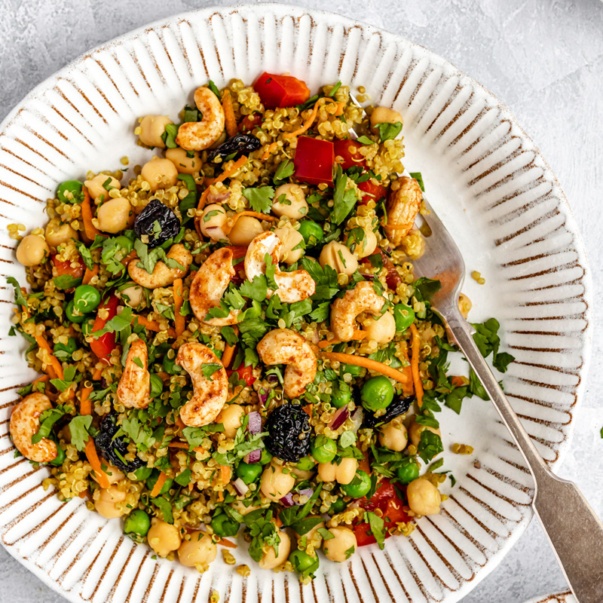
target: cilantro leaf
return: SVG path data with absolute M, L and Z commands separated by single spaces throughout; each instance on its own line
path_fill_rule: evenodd
M 208 83 L 208 87 L 217 97 L 217 98 L 221 100 L 221 95 L 219 90 L 215 83 L 211 80 L 210 79 Z
M 243 282 L 239 289 L 240 293 L 245 297 L 249 298 L 261 303 L 266 300 L 268 288 L 267 281 L 265 275 L 262 274 L 255 277 L 251 282 L 247 280 Z
M 120 332 L 131 326 L 133 320 L 132 309 L 130 308 L 124 308 L 121 312 L 109 320 L 101 330 L 95 331 L 92 334 L 93 337 L 97 338 L 106 333 L 115 333 Z
M 401 131 L 403 126 L 402 122 L 395 122 L 393 123 L 381 123 L 376 125 L 377 129 L 378 129 L 381 142 L 392 139 L 396 138 Z
M 274 188 L 270 186 L 261 186 L 263 187 L 249 188 L 244 189 L 242 194 L 248 201 L 252 210 L 259 212 L 268 213 L 271 208 L 274 195 Z
M 441 281 L 423 277 L 419 277 L 413 284 L 415 291 L 415 297 L 420 301 L 430 301 L 433 296 L 441 289 Z
M 160 510 L 164 520 L 166 523 L 173 524 L 174 522 L 173 516 L 172 507 L 171 503 L 164 497 L 158 497 L 151 499 L 151 502 Z
M 165 126 L 165 130 L 161 136 L 161 138 L 166 146 L 166 147 L 170 149 L 177 148 L 176 138 L 178 133 L 179 126 L 175 124 L 171 123 Z
M 89 270 L 93 270 L 94 264 L 93 259 L 91 253 L 86 244 L 80 241 L 75 241 L 75 244 L 82 259 L 85 265 Z
M 435 456 L 443 451 L 442 441 L 439 435 L 427 429 L 426 429 L 421 432 L 420 440 L 417 451 L 421 459 L 426 463 L 430 462 Z
M 187 468 L 174 478 L 174 481 L 179 485 L 183 487 L 188 486 L 191 480 L 192 476 L 192 471 Z
M 183 434 L 188 443 L 191 450 L 201 445 L 210 433 L 224 432 L 224 428 L 222 424 L 213 424 L 202 427 L 185 427 L 183 430 Z
M 375 144 L 375 141 L 374 141 L 367 136 L 365 135 L 364 135 L 357 138 L 356 141 L 364 145 L 368 145 Z
M 118 437 L 118 435 L 125 434 L 133 441 L 141 452 L 145 452 L 151 448 L 156 443 L 156 439 L 153 435 L 151 428 L 141 423 L 138 418 L 132 416 L 123 420 L 119 430 L 114 437 Z
M 20 286 L 17 280 L 13 277 L 7 277 L 6 279 L 9 284 L 13 286 L 14 290 L 15 303 L 23 307 L 27 307 L 27 301 L 21 290 Z
M 32 436 L 31 440 L 32 444 L 37 444 L 44 438 L 48 438 L 55 423 L 65 415 L 65 410 L 59 406 L 59 407 L 47 410 L 40 415 L 40 426 L 37 432 Z
M 493 366 L 498 370 L 503 373 L 507 372 L 508 365 L 515 360 L 515 357 L 508 353 L 504 352 L 499 352 L 501 353 L 497 353 L 493 359 Z
M 342 223 L 350 213 L 356 204 L 358 199 L 355 189 L 348 187 L 349 178 L 344 174 L 340 167 L 338 167 L 335 182 L 333 197 L 334 204 L 330 219 L 332 223 L 338 225 Z
M 316 307 L 309 315 L 311 320 L 317 322 L 323 322 L 327 320 L 329 316 L 330 308 L 330 301 L 319 303 Z
M 385 533 L 385 524 L 384 520 L 373 512 L 367 511 L 365 514 L 369 524 L 371 532 L 375 538 L 380 549 L 384 549 Z
M 422 192 L 425 192 L 425 188 L 423 178 L 421 172 L 412 172 L 408 174 L 410 175 L 410 177 L 415 179 L 418 183 L 420 187 Z
M 222 365 L 218 363 L 208 363 L 202 365 L 202 373 L 209 381 L 213 381 L 212 375 L 214 374 L 222 368 Z
M 270 328 L 262 318 L 252 318 L 239 323 L 239 328 L 241 336 L 241 339 L 246 346 L 254 349 L 259 341 L 267 332 Z
M 225 340 L 228 345 L 233 346 L 239 341 L 238 337 L 233 327 L 225 326 L 220 329 L 220 334 Z
M 69 424 L 69 429 L 71 436 L 71 442 L 76 447 L 79 452 L 83 451 L 90 436 L 89 432 L 92 422 L 92 418 L 91 414 L 86 416 L 77 416 L 73 418 Z
M 294 164 L 290 159 L 286 159 L 280 163 L 277 168 L 273 180 L 274 186 L 278 186 L 283 183 L 283 181 L 287 179 L 293 175 L 295 169 Z

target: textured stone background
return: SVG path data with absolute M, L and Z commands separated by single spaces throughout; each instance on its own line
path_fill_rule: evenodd
M 603 516 L 603 441 L 598 433 L 603 425 L 603 373 L 603 342 L 598 340 L 603 317 L 598 302 L 603 276 L 603 247 L 601 234 L 603 225 L 603 3 L 596 0 L 332 0 L 328 4 L 319 0 L 299 0 L 294 4 L 331 10 L 391 30 L 446 57 L 508 104 L 520 123 L 538 145 L 562 183 L 580 227 L 589 256 L 594 284 L 594 346 L 586 394 L 576 415 L 574 437 L 558 473 L 578 482 L 599 514 Z M 182 11 L 219 4 L 219 0 L 126 0 L 0 0 L 0 121 L 31 88 L 88 49 L 139 26 Z M 565 582 L 536 520 L 501 565 L 464 600 L 470 603 L 519 603 L 536 595 L 565 589 Z M 58 603 L 65 600 L 48 589 L 0 548 L 0 602 L 31 602 Z

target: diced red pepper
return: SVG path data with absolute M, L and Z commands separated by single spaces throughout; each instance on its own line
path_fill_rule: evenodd
M 253 113 L 244 117 L 239 124 L 238 128 L 239 132 L 243 133 L 252 131 L 255 127 L 260 126 L 262 121 L 262 117 L 260 113 Z
M 238 374 L 239 378 L 245 381 L 250 388 L 256 380 L 253 374 L 253 367 L 249 366 L 241 366 L 235 370 L 226 370 L 227 374 L 229 377 L 235 372 Z
M 56 255 L 52 255 L 51 260 L 53 264 L 53 275 L 56 276 L 68 275 L 77 278 L 81 278 L 83 275 L 85 270 L 85 266 L 80 256 L 73 260 L 67 261 L 58 260 Z
M 348 169 L 355 166 L 364 167 L 366 163 L 364 156 L 359 153 L 358 149 L 362 148 L 362 144 L 349 139 L 347 140 L 336 140 L 334 143 L 334 147 L 335 155 L 338 159 L 340 156 L 342 160 L 340 164 L 344 170 Z
M 106 333 L 99 337 L 93 337 L 90 346 L 94 354 L 101 360 L 108 364 L 110 355 L 116 346 L 116 340 L 115 333 Z M 113 295 L 99 307 L 96 318 L 93 325 L 92 332 L 98 331 L 104 328 L 108 321 L 117 315 L 117 310 L 119 303 L 119 299 Z M 103 319 L 99 315 L 103 309 L 108 310 L 107 316 Z
M 294 159 L 295 171 L 295 176 L 298 180 L 312 184 L 318 184 L 325 183 L 331 185 L 333 184 L 334 150 L 334 145 L 332 142 L 304 136 L 298 138 L 296 151 Z
M 373 179 L 369 179 L 369 180 L 362 182 L 357 187 L 363 192 L 360 204 L 365 204 L 372 200 L 377 202 L 384 198 L 387 194 L 387 188 Z
M 310 91 L 307 85 L 302 81 L 292 76 L 271 74 L 264 71 L 253 84 L 254 89 L 259 95 L 263 105 L 268 109 L 274 109 L 278 107 L 291 107 L 296 105 L 305 103 L 310 97 Z
M 387 270 L 386 279 L 386 283 L 389 289 L 395 292 L 398 286 L 403 283 L 402 278 L 397 271 L 395 266 L 389 257 L 378 247 L 373 255 L 380 255 L 382 259 L 382 263 L 385 270 Z M 363 259 L 362 262 L 370 262 L 370 256 Z

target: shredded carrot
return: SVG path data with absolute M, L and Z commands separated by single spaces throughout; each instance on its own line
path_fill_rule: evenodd
M 236 346 L 232 346 L 228 344 L 226 344 L 222 358 L 222 363 L 225 368 L 229 366 L 233 359 L 236 348 Z
M 101 463 L 97 453 L 94 441 L 91 436 L 86 443 L 85 452 L 86 457 L 96 475 L 99 484 L 101 488 L 107 488 L 111 485 L 108 476 L 102 469 Z
M 332 345 L 335 345 L 341 343 L 345 343 L 337 338 L 332 338 L 334 339 L 329 339 L 321 341 L 317 344 L 320 349 L 324 349 Z M 359 341 L 365 339 L 367 335 L 367 333 L 363 331 L 359 330 L 355 330 L 351 340 L 355 341 Z
M 36 378 L 32 383 L 33 384 L 41 382 L 46 382 L 49 380 L 49 376 L 47 375 L 43 375 L 41 376 Z
M 137 315 L 135 318 L 138 324 L 151 331 L 158 332 L 162 330 L 158 322 L 150 320 L 143 316 Z M 175 330 L 170 327 L 167 331 L 168 335 L 172 338 L 176 336 Z
M 450 380 L 451 384 L 455 387 L 461 387 L 465 386 L 469 384 L 469 381 L 467 377 L 463 376 L 459 376 L 455 375 L 450 378 Z
M 412 375 L 417 403 L 420 409 L 422 407 L 423 395 L 423 388 L 419 370 L 420 352 L 420 348 L 421 344 L 420 337 L 418 330 L 414 324 L 410 324 L 410 328 L 412 337 L 411 343 L 412 349 L 411 361 Z
M 176 424 L 180 429 L 184 429 L 186 426 L 182 420 L 180 416 L 178 416 L 176 420 Z
M 84 199 L 81 205 L 81 213 L 84 230 L 83 233 L 87 243 L 92 243 L 97 235 L 101 234 L 92 223 L 93 213 L 89 193 L 86 187 L 83 187 L 84 195 Z
M 92 415 L 92 403 L 89 397 L 93 390 L 93 387 L 84 387 L 81 394 L 80 401 L 80 415 Z
M 162 471 L 159 476 L 150 494 L 150 498 L 156 498 L 160 493 L 167 479 L 167 475 Z
M 84 275 L 82 280 L 83 284 L 89 284 L 93 277 L 97 275 L 99 271 L 99 265 L 95 264 L 92 269 L 90 269 L 86 268 Z
M 312 412 L 313 404 L 308 404 L 304 406 L 303 405 L 302 410 L 310 417 L 312 417 Z
M 368 453 L 369 452 L 365 451 L 363 453 L 363 459 L 359 461 L 359 463 L 358 468 L 366 473 L 370 475 L 371 473 L 371 469 L 369 460 Z
M 246 156 L 241 156 L 238 160 L 233 163 L 228 169 L 223 171 L 217 178 L 213 179 L 212 184 L 222 182 L 233 175 L 239 169 L 244 166 L 248 159 Z M 209 195 L 210 187 L 208 186 L 202 194 L 199 200 L 198 204 L 197 209 L 200 210 L 204 208 L 207 197 Z
M 292 132 L 285 133 L 284 136 L 288 138 L 292 138 L 300 135 L 304 133 L 309 130 L 312 125 L 317 117 L 320 106 L 326 103 L 335 103 L 336 101 L 329 97 L 323 97 L 318 99 L 314 105 L 312 112 L 309 117 L 306 121 L 299 129 Z
M 188 444 L 183 442 L 173 442 L 173 441 L 168 443 L 168 448 L 186 449 L 190 448 Z
M 321 352 L 322 356 L 331 360 L 362 367 L 387 376 L 403 384 L 408 383 L 408 376 L 403 373 L 384 364 L 371 359 L 350 354 L 335 352 Z
M 50 376 L 54 378 L 64 379 L 64 376 L 62 364 L 59 361 L 53 354 L 49 344 L 43 335 L 39 335 L 35 337 L 36 342 L 40 348 L 46 351 L 49 356 L 50 365 L 47 366 L 47 371 Z
M 224 495 L 223 491 L 219 491 L 217 494 L 217 498 L 218 502 L 223 502 L 224 500 Z
M 92 376 L 92 380 L 97 381 L 101 379 L 103 370 L 104 370 L 104 367 L 96 368 Z
M 180 311 L 183 304 L 183 282 L 181 278 L 177 278 L 173 284 L 174 305 L 175 329 L 176 337 L 179 337 L 185 331 L 185 317 L 181 315 Z
M 224 538 L 220 538 L 217 543 L 220 545 L 230 548 L 237 548 L 237 544 L 231 541 Z
M 227 484 L 230 480 L 232 475 L 232 471 L 230 466 L 228 465 L 220 465 L 220 480 L 222 484 Z
M 277 142 L 273 142 L 268 146 L 266 150 L 263 154 L 261 158 L 263 162 L 264 161 L 267 160 L 271 154 L 275 152 L 278 147 L 278 143 Z
M 269 215 L 258 212 L 247 210 L 236 213 L 231 219 L 228 224 L 227 230 L 228 230 L 227 234 L 232 230 L 239 219 L 244 216 L 248 216 L 256 218 L 260 220 L 272 222 L 278 222 L 279 218 Z
M 167 381 L 170 379 L 170 375 L 167 373 L 163 371 L 159 371 L 161 372 L 156 373 L 162 381 Z
M 225 122 L 226 131 L 229 137 L 234 137 L 238 130 L 234 110 L 232 98 L 230 90 L 226 89 L 222 94 L 222 104 L 224 112 Z

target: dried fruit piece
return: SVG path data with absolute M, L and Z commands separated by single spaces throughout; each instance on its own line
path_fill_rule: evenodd
M 126 473 L 132 472 L 146 464 L 137 457 L 131 461 L 125 461 L 125 457 L 128 453 L 128 439 L 124 437 L 113 438 L 119 429 L 114 415 L 106 415 L 101 422 L 99 434 L 94 439 L 96 446 L 103 457 L 117 468 Z
M 247 155 L 261 147 L 261 143 L 258 138 L 250 134 L 238 133 L 216 148 L 208 152 L 208 160 L 212 161 L 218 156 L 225 160 L 226 158 L 233 159 L 240 155 L 244 154 Z
M 296 462 L 310 453 L 311 444 L 310 439 L 311 431 L 308 414 L 300 407 L 292 404 L 285 404 L 272 411 L 266 422 L 265 427 L 268 432 L 268 436 L 266 440 L 266 447 L 273 455 L 290 462 Z
M 137 217 L 134 224 L 134 231 L 139 238 L 143 235 L 148 235 L 148 247 L 153 248 L 158 246 L 175 237 L 179 232 L 181 224 L 175 213 L 169 208 L 157 199 L 153 199 L 143 210 Z

